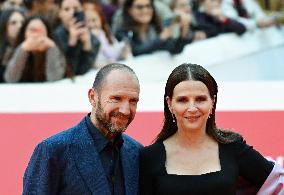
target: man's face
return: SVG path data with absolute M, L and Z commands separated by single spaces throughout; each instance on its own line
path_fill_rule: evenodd
M 139 93 L 140 91 L 139 84 L 136 78 L 131 74 L 122 70 L 112 70 L 108 75 L 106 79 L 103 84 L 103 86 L 99 93 L 98 92 L 95 98 L 96 103 L 93 107 L 93 111 L 95 114 L 94 122 L 96 126 L 100 129 L 104 131 L 117 132 L 124 132 L 128 126 L 133 120 L 136 113 L 137 104 L 139 99 Z

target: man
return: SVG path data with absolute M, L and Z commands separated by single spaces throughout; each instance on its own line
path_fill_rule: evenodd
M 142 145 L 123 133 L 134 118 L 139 97 L 140 88 L 137 76 L 132 69 L 125 65 L 115 63 L 103 67 L 97 74 L 93 86 L 88 92 L 89 101 L 92 106 L 92 112 L 84 117 L 79 124 L 69 129 L 47 139 L 40 143 L 36 148 L 25 172 L 24 179 L 23 194 L 38 194 L 42 195 L 47 194 L 86 195 L 90 194 L 103 195 L 119 194 L 133 195 L 138 194 L 139 155 L 139 151 Z
M 100 44 L 99 40 L 89 31 L 87 27 L 84 23 L 84 17 L 82 4 L 80 0 L 60 0 L 56 1 L 59 7 L 59 17 L 62 23 L 56 28 L 54 33 L 55 39 L 57 43 L 63 51 L 68 63 L 71 67 L 72 73 L 76 75 L 80 75 L 84 74 L 92 68 L 95 62 L 96 56 L 97 56 Z M 76 18 L 76 14 L 77 14 L 80 13 L 81 18 Z

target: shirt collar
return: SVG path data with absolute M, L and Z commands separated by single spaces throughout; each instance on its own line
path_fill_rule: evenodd
M 93 139 L 98 152 L 101 152 L 105 147 L 110 146 L 115 147 L 118 151 L 122 146 L 124 141 L 122 137 L 122 134 L 120 133 L 115 137 L 114 142 L 109 141 L 91 121 L 90 117 L 90 113 L 85 117 L 89 133 L 90 133 Z

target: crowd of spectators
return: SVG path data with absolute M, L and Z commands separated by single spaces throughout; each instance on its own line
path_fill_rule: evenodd
M 147 54 L 162 50 L 167 51 L 173 55 L 182 52 L 185 45 L 225 33 L 235 33 L 240 36 L 247 31 L 252 31 L 258 28 L 265 28 L 283 23 L 284 0 L 92 0 L 1 0 L 0 21 L 1 34 L 0 39 L 0 83 L 33 82 L 55 81 L 64 78 L 71 78 L 77 75 L 82 75 L 94 68 L 100 68 L 108 63 L 131 58 L 143 54 Z

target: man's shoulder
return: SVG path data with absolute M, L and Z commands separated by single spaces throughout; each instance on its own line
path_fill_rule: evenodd
M 49 137 L 42 142 L 51 143 L 56 143 L 60 142 L 65 143 L 63 142 L 68 142 L 73 139 L 72 138 L 74 133 L 75 128 L 73 127 L 66 129 Z
M 123 140 L 124 140 L 124 144 L 131 147 L 139 148 L 139 149 L 143 147 L 143 145 L 139 142 L 133 138 L 125 134 L 122 134 Z
M 46 147 L 55 149 L 58 148 L 66 147 L 70 145 L 74 142 L 74 138 L 80 137 L 80 133 L 81 135 L 83 130 L 83 125 L 84 121 L 83 120 L 78 124 L 77 124 L 74 126 L 64 130 L 58 133 L 53 135 L 42 141 L 39 145 L 45 145 Z

